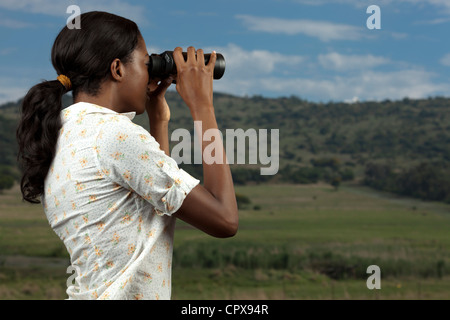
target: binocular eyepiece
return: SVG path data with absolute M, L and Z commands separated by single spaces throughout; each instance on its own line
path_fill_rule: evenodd
M 151 54 L 149 63 L 148 67 L 149 77 L 152 79 L 158 78 L 161 79 L 167 78 L 168 76 L 177 74 L 177 70 L 175 62 L 173 58 L 173 51 L 166 51 L 160 54 Z M 213 78 L 217 80 L 221 78 L 225 71 L 225 60 L 222 54 L 216 52 L 216 62 L 214 67 L 214 71 Z M 204 54 L 205 66 L 209 62 L 211 54 Z M 187 52 L 183 52 L 182 54 L 186 62 L 187 60 Z

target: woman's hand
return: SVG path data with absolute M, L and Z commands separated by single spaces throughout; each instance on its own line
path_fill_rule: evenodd
M 192 112 L 208 109 L 213 109 L 213 75 L 216 58 L 216 53 L 213 52 L 207 65 L 205 65 L 204 54 L 203 50 L 198 48 L 197 52 L 194 47 L 188 47 L 187 52 L 187 61 L 185 61 L 182 55 L 182 48 L 178 47 L 174 49 L 173 57 L 177 67 L 177 82 L 176 89 Z
M 150 118 L 156 121 L 170 121 L 170 109 L 165 98 L 165 93 L 171 84 L 174 79 L 173 75 L 163 80 L 158 84 L 159 80 L 151 80 L 147 90 L 147 95 L 146 110 Z

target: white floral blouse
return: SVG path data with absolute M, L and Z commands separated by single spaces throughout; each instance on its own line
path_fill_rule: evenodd
M 134 112 L 120 114 L 109 109 L 80 101 L 61 111 L 63 125 L 60 131 L 55 156 L 45 181 L 45 193 L 41 198 L 47 217 L 52 228 L 63 241 L 70 255 L 72 267 L 78 272 L 66 291 L 70 299 L 171 299 L 171 267 L 175 218 L 170 215 L 178 210 L 186 196 L 200 182 L 178 167 L 177 163 L 160 149 L 157 141 L 142 127 L 133 123 Z

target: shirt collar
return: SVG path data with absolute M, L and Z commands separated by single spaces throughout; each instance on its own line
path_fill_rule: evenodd
M 127 117 L 131 120 L 133 120 L 136 114 L 136 112 L 119 113 L 108 108 L 103 107 L 91 103 L 83 102 L 78 102 L 62 110 L 62 118 L 63 122 L 67 122 L 70 119 L 74 117 L 79 117 L 80 115 L 93 114 L 91 113 L 104 114 L 109 114 L 122 115 Z

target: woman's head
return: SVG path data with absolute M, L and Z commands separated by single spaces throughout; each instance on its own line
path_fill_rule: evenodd
M 75 99 L 80 92 L 94 96 L 98 94 L 101 84 L 110 77 L 111 69 L 111 64 L 115 59 L 119 59 L 121 63 L 126 64 L 132 61 L 132 54 L 138 45 L 139 40 L 142 38 L 139 30 L 137 26 L 133 21 L 111 14 L 104 12 L 89 12 L 81 15 L 80 19 L 81 23 L 81 29 L 69 29 L 67 26 L 63 28 L 56 38 L 52 48 L 51 57 L 52 63 L 57 73 L 66 75 L 72 81 L 73 93 Z
M 144 42 L 136 24 L 128 19 L 104 12 L 90 12 L 80 15 L 81 29 L 70 29 L 66 26 L 60 31 L 54 43 L 51 54 L 52 63 L 58 75 L 63 74 L 70 79 L 72 85 L 74 100 L 79 95 L 95 96 L 99 95 L 105 86 L 114 86 L 118 98 L 116 103 L 128 103 L 131 110 L 136 110 L 145 107 L 146 91 L 148 76 L 145 65 L 147 57 L 141 57 L 147 55 Z M 19 145 L 18 159 L 23 171 L 21 188 L 24 200 L 35 203 L 39 203 L 38 197 L 44 193 L 44 181 L 54 156 L 59 131 L 61 126 L 60 112 L 62 108 L 62 97 L 67 91 L 66 87 L 58 80 L 53 80 L 40 83 L 31 88 L 25 97 L 22 106 L 22 113 L 17 132 L 17 138 Z

